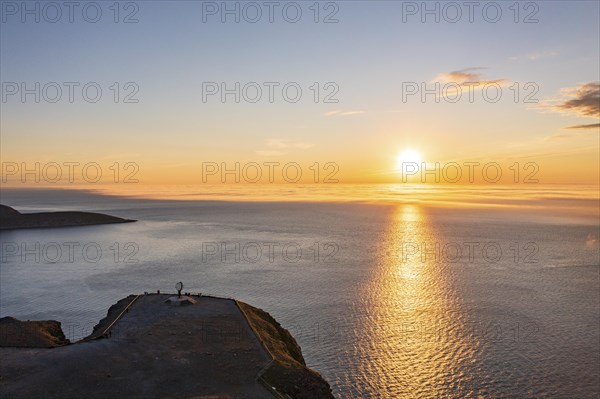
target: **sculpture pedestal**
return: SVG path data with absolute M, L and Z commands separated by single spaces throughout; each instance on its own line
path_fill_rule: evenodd
M 165 302 L 171 305 L 187 305 L 196 304 L 197 302 L 196 300 L 189 296 L 182 295 L 181 297 L 175 296 L 169 297 Z

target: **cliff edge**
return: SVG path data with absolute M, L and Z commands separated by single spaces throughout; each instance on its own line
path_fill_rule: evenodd
M 88 337 L 70 344 L 60 330 L 60 323 L 51 321 L 37 322 L 21 322 L 12 318 L 4 318 L 0 324 L 1 345 L 0 350 L 0 397 L 23 398 L 37 397 L 52 398 L 105 398 L 109 397 L 152 398 L 180 397 L 185 398 L 215 397 L 222 398 L 333 398 L 329 385 L 317 372 L 306 367 L 300 348 L 291 334 L 267 313 L 244 303 L 230 299 L 193 295 L 179 300 L 168 294 L 130 295 L 114 304 Z

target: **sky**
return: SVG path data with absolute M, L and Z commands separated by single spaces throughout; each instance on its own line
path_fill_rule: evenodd
M 144 184 L 192 184 L 267 181 L 272 170 L 275 182 L 297 182 L 382 183 L 447 183 L 459 170 L 460 183 L 491 183 L 500 170 L 499 183 L 599 184 L 600 59 L 600 3 L 596 1 L 478 2 L 471 11 L 463 2 L 427 2 L 428 14 L 421 2 L 382 1 L 292 2 L 208 2 L 196 1 L 80 2 L 70 16 L 68 2 L 2 2 L 2 22 L 0 27 L 1 149 L 3 183 L 25 186 L 51 180 L 58 163 L 63 181 L 70 163 L 77 163 L 75 175 L 80 180 L 84 165 L 93 164 L 93 171 L 101 170 L 103 181 L 121 181 L 131 174 Z M 418 156 L 400 161 L 417 163 L 418 170 L 399 168 L 399 156 L 409 149 Z M 471 163 L 475 163 L 472 182 L 467 177 Z M 437 170 L 428 175 L 420 173 L 426 168 Z

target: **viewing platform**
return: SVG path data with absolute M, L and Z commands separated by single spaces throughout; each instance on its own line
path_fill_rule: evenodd
M 0 347 L 0 396 L 14 398 L 33 397 L 56 398 L 104 398 L 108 397 L 153 398 L 177 397 L 182 398 L 251 398 L 296 397 L 301 398 L 332 397 L 327 382 L 316 373 L 305 366 L 300 350 L 292 336 L 265 312 L 233 299 L 191 295 L 181 297 L 171 294 L 143 294 L 124 298 L 110 308 L 107 316 L 94 328 L 94 332 L 82 341 L 52 348 Z

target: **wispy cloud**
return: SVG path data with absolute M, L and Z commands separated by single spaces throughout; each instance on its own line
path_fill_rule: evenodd
M 289 148 L 289 144 L 287 144 L 285 140 L 281 139 L 268 139 L 266 143 L 267 147 L 274 148 L 278 149 Z
M 479 71 L 487 69 L 486 67 L 471 67 L 460 70 L 449 72 L 441 73 L 435 78 L 433 82 L 448 83 L 456 83 L 460 85 L 478 83 L 482 85 L 484 84 L 495 83 L 502 84 L 508 81 L 504 79 L 482 79 L 482 73 L 478 72 Z
M 266 145 L 270 148 L 279 149 L 288 149 L 293 148 L 304 149 L 308 149 L 314 147 L 314 144 L 301 142 L 293 142 L 289 140 L 285 139 L 270 139 L 266 141 Z
M 312 148 L 313 146 L 314 148 L 314 144 L 306 143 L 295 143 L 293 146 L 294 148 L 303 149 L 303 150 Z
M 324 116 L 329 117 L 349 116 L 354 115 L 362 114 L 365 112 L 361 110 L 348 111 L 336 110 L 333 111 L 331 111 L 324 113 Z
M 564 128 L 562 129 L 573 130 L 578 130 L 589 129 L 600 128 L 600 123 L 596 123 L 592 124 L 585 124 L 570 126 Z
M 571 133 L 557 134 L 544 138 L 544 141 L 557 141 L 561 140 L 578 138 L 591 136 L 596 134 L 594 133 L 596 132 L 587 131 L 584 131 L 580 132 L 575 132 Z
M 268 149 L 264 149 L 255 151 L 257 155 L 262 156 L 280 156 L 285 155 L 291 150 L 297 149 L 298 150 L 306 150 L 315 146 L 311 143 L 292 141 L 285 139 L 268 139 L 265 144 Z
M 128 153 L 112 153 L 107 155 L 102 158 L 107 159 L 122 159 L 127 160 L 137 158 L 138 158 L 142 155 L 139 153 L 135 153 L 132 152 Z
M 432 83 L 449 84 L 453 84 L 460 87 L 454 88 L 450 87 L 444 91 L 444 96 L 454 96 L 458 94 L 458 91 L 464 88 L 468 90 L 480 90 L 489 85 L 507 86 L 508 80 L 504 79 L 483 79 L 481 71 L 487 69 L 486 67 L 469 67 L 461 70 L 441 73 L 432 81 Z
M 564 114 L 569 114 L 587 118 L 600 118 L 600 82 L 588 82 L 576 87 L 569 87 L 561 89 L 561 94 L 560 98 L 546 101 L 540 105 L 540 108 Z M 564 127 L 563 129 L 572 130 L 579 130 L 596 129 L 600 127 L 600 123 L 592 123 L 590 124 L 581 124 Z M 560 136 L 566 136 L 573 137 L 568 135 L 557 135 Z
M 562 89 L 562 97 L 559 101 L 558 104 L 550 105 L 551 109 L 557 112 L 568 113 L 575 113 L 581 116 L 588 117 L 600 118 L 600 82 L 589 82 L 576 87 L 571 87 Z
M 536 61 L 544 59 L 557 57 L 559 54 L 559 52 L 554 50 L 543 50 L 541 51 L 536 51 L 525 55 L 517 56 L 510 57 L 510 60 L 523 60 Z
M 287 154 L 287 152 L 286 151 L 268 150 L 257 150 L 256 153 L 257 155 L 262 156 L 269 156 L 267 157 L 276 156 L 281 156 Z

